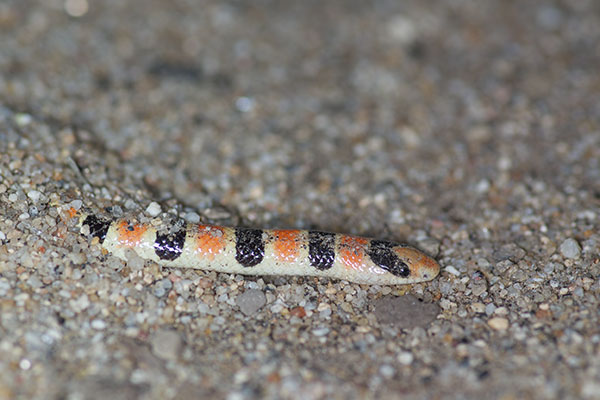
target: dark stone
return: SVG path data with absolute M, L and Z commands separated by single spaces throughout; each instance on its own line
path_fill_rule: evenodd
M 386 296 L 376 300 L 373 302 L 375 315 L 379 323 L 393 325 L 402 329 L 411 329 L 415 327 L 424 327 L 430 324 L 440 312 L 439 306 L 434 303 L 426 303 L 411 295 L 403 296 Z

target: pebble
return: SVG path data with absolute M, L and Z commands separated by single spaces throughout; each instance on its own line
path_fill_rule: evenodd
M 139 271 L 143 269 L 145 262 L 145 260 L 139 256 L 136 252 L 132 250 L 128 250 L 126 253 L 127 261 L 127 265 L 131 270 L 135 271 Z
M 393 377 L 396 371 L 392 366 L 387 364 L 383 364 L 380 368 L 379 371 L 381 375 L 387 379 L 389 379 Z
M 81 296 L 76 299 L 72 300 L 69 301 L 69 305 L 72 307 L 75 312 L 80 312 L 86 309 L 90 304 L 88 296 L 86 294 L 82 294 Z
M 499 317 L 495 317 L 488 320 L 488 325 L 493 329 L 499 331 L 503 331 L 509 328 L 509 321 L 505 318 Z
M 413 363 L 414 357 L 412 353 L 411 352 L 404 351 L 400 353 L 399 353 L 397 357 L 399 363 L 403 365 L 409 365 Z
M 330 328 L 326 327 L 321 327 L 313 330 L 312 332 L 314 335 L 319 337 L 324 336 L 328 334 L 330 330 Z
M 180 334 L 176 331 L 168 329 L 166 329 L 155 332 L 150 342 L 151 343 L 152 351 L 157 357 L 167 360 L 177 360 L 181 351 L 183 341 Z
M 485 306 L 483 303 L 477 302 L 471 304 L 471 310 L 476 313 L 481 313 L 482 315 L 485 311 Z
M 153 292 L 156 297 L 161 297 L 165 295 L 172 287 L 172 282 L 168 279 L 164 279 L 160 280 L 155 283 Z
M 236 303 L 242 313 L 243 313 L 247 316 L 253 315 L 261 309 L 266 303 L 266 297 L 262 290 L 255 289 L 248 289 L 243 293 L 236 298 Z
M 390 38 L 395 41 L 402 43 L 409 43 L 414 40 L 417 35 L 418 30 L 414 21 L 406 16 L 407 15 L 398 14 L 393 16 L 387 24 L 387 32 Z M 418 135 L 416 135 L 416 136 L 418 140 Z
M 69 207 L 71 207 L 75 209 L 76 210 L 80 210 L 80 209 L 83 204 L 83 202 L 79 199 L 75 199 L 77 200 L 74 200 L 69 203 Z
M 42 197 L 42 193 L 36 190 L 30 190 L 27 194 L 28 197 L 35 203 L 37 203 L 40 199 Z
M 496 306 L 492 303 L 490 303 L 485 306 L 485 312 L 487 315 L 491 315 L 495 312 L 496 308 Z
M 11 287 L 9 281 L 4 278 L 0 278 L 0 297 L 4 297 L 10 289 Z
M 19 367 L 23 370 L 29 370 L 31 366 L 31 364 L 30 360 L 26 359 L 22 359 L 19 363 Z
M 235 104 L 236 108 L 241 112 L 251 112 L 255 105 L 255 102 L 253 98 L 243 96 L 236 99 Z
M 20 293 L 14 297 L 14 299 L 17 304 L 17 305 L 21 305 L 26 301 L 28 300 L 30 296 L 29 295 L 28 293 Z
M 499 307 L 494 310 L 494 314 L 501 316 L 505 316 L 508 315 L 508 310 L 507 308 L 502 306 L 503 307 Z
M 106 324 L 103 320 L 99 319 L 95 319 L 91 321 L 91 327 L 96 330 L 103 330 L 106 328 Z
M 198 214 L 194 212 L 188 212 L 190 213 L 186 213 L 183 218 L 189 223 L 193 223 L 196 224 L 200 223 L 201 220 L 199 214 Z
M 480 181 L 475 185 L 475 191 L 481 194 L 484 193 L 488 192 L 490 188 L 490 182 L 484 179 Z
M 299 306 L 292 308 L 290 311 L 290 315 L 293 316 L 300 318 L 302 318 L 306 317 L 307 314 L 305 308 L 301 306 Z
M 162 210 L 160 205 L 156 202 L 151 202 L 148 206 L 145 211 L 151 216 L 154 217 L 156 217 L 161 214 Z
M 28 125 L 33 121 L 33 117 L 29 114 L 25 113 L 18 113 L 14 115 L 14 119 L 17 125 L 21 127 L 27 126 Z
M 496 262 L 498 262 L 506 260 L 510 260 L 515 262 L 523 258 L 527 253 L 520 247 L 514 243 L 508 243 L 503 245 L 492 254 Z
M 578 242 L 571 238 L 567 238 L 569 239 L 564 240 L 560 247 L 560 251 L 562 255 L 566 258 L 571 259 L 575 259 L 580 258 L 581 248 Z
M 136 202 L 131 199 L 127 199 L 124 205 L 126 209 L 131 210 L 136 209 L 138 206 Z M 113 207 L 113 211 L 114 213 L 114 209 Z M 118 213 L 117 214 L 118 216 Z

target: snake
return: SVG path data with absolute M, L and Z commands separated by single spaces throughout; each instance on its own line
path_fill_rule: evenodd
M 167 267 L 189 268 L 245 275 L 272 275 L 324 277 L 362 284 L 394 285 L 419 283 L 433 280 L 439 273 L 440 267 L 436 260 L 416 248 L 397 242 L 315 230 L 287 229 L 264 229 L 188 223 L 181 227 L 164 231 L 158 229 L 151 224 L 131 222 L 127 218 L 107 219 L 72 209 L 68 213 L 72 217 L 77 216 L 80 233 L 90 238 L 97 238 L 99 244 L 111 254 L 123 260 L 128 261 L 128 250 L 132 250 L 144 260 L 150 260 Z

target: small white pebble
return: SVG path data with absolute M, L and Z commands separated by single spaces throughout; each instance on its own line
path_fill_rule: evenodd
M 489 315 L 493 314 L 496 309 L 496 306 L 492 303 L 490 303 L 486 305 L 485 310 L 486 314 Z
M 74 311 L 78 313 L 86 309 L 90 304 L 88 296 L 84 293 L 78 299 L 69 301 L 69 304 Z
M 160 205 L 156 202 L 151 202 L 146 209 L 146 211 L 149 215 L 153 217 L 157 217 L 162 211 Z
M 578 242 L 572 238 L 568 238 L 562 243 L 560 247 L 560 251 L 565 258 L 571 259 L 575 259 L 580 258 L 581 248 Z
M 494 310 L 494 314 L 501 316 L 505 316 L 508 315 L 508 309 L 505 307 L 499 307 Z
M 324 336 L 328 334 L 330 330 L 328 327 L 324 327 L 320 328 L 317 328 L 312 331 L 312 332 L 314 335 L 319 337 Z
M 253 110 L 255 106 L 255 102 L 254 99 L 248 97 L 242 96 L 237 99 L 236 100 L 235 105 L 239 112 L 245 112 L 243 113 L 249 112 Z
M 74 200 L 69 203 L 69 206 L 75 209 L 75 210 L 79 210 L 82 206 L 82 204 L 83 204 L 81 200 L 77 199 L 78 200 Z
M 395 373 L 395 370 L 391 365 L 385 364 L 381 366 L 379 370 L 380 374 L 387 379 L 389 379 L 393 377 Z
M 137 208 L 137 203 L 131 199 L 127 199 L 124 204 L 125 208 L 129 210 L 133 210 L 133 209 Z
M 25 126 L 31 123 L 33 119 L 31 115 L 30 114 L 22 113 L 19 113 L 15 114 L 14 119 L 17 125 L 21 127 Z
M 15 302 L 19 305 L 20 305 L 29 299 L 29 294 L 27 293 L 20 293 L 14 297 Z
M 509 328 L 509 322 L 506 318 L 496 317 L 495 317 L 488 320 L 488 325 L 493 329 L 499 331 L 503 331 Z
M 449 310 L 453 308 L 456 304 L 447 299 L 441 299 L 439 303 L 440 307 L 445 310 Z
M 504 157 L 500 157 L 497 163 L 498 168 L 503 171 L 506 171 L 511 168 L 512 164 L 512 160 L 509 158 L 505 156 Z
M 409 365 L 413 363 L 414 357 L 412 353 L 408 352 L 401 352 L 398 356 L 397 358 L 399 363 L 403 365 Z
M 417 35 L 417 30 L 414 22 L 410 18 L 406 16 L 401 14 L 397 14 L 391 18 L 391 19 L 387 24 L 387 31 L 389 38 L 400 43 L 409 43 L 413 41 Z
M 64 9 L 67 14 L 71 17 L 76 18 L 84 16 L 88 12 L 89 8 L 88 1 L 86 0 L 64 0 Z
M 96 330 L 102 330 L 106 328 L 106 324 L 103 320 L 99 319 L 93 319 L 95 320 L 91 321 L 91 327 Z
M 31 366 L 31 364 L 30 360 L 26 359 L 22 359 L 19 363 L 19 367 L 23 370 L 29 370 Z
M 490 184 L 487 180 L 483 179 L 477 183 L 475 187 L 475 191 L 482 194 L 488 192 L 490 188 Z
M 453 275 L 458 276 L 460 275 L 460 272 L 454 267 L 450 265 L 445 267 L 445 271 Z
M 0 241 L 2 241 L 6 239 L 6 235 L 1 231 L 0 232 Z
M 277 303 L 270 308 L 270 311 L 275 314 L 279 313 L 285 308 L 283 304 Z
M 30 190 L 27 194 L 28 197 L 35 203 L 37 203 L 40 199 L 42 197 L 42 193 L 36 190 Z
M 197 213 L 193 212 L 189 212 L 184 215 L 184 218 L 187 222 L 196 224 L 200 222 L 200 217 Z

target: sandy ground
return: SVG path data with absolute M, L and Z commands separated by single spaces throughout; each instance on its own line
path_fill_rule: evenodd
M 600 4 L 596 1 L 393 1 L 271 2 L 167 1 L 3 0 L 0 7 L 0 398 L 76 399 L 257 398 L 319 399 L 324 398 L 498 398 L 600 398 L 600 73 Z M 134 258 L 126 263 L 105 253 L 60 212 L 66 206 L 80 206 L 103 216 L 172 222 L 183 220 L 247 226 L 313 228 L 405 241 L 426 250 L 442 264 L 442 274 L 431 283 L 408 286 L 368 286 L 316 278 L 250 277 L 166 268 Z

